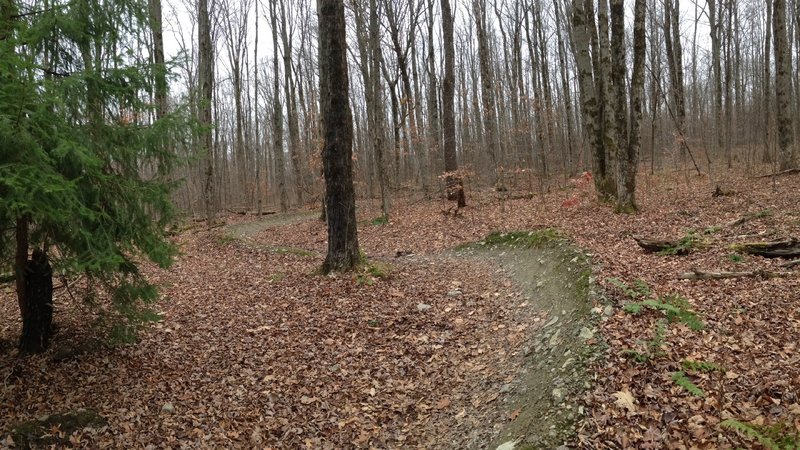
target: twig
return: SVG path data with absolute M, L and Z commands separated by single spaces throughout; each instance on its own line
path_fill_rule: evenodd
M 797 275 L 793 272 L 777 272 L 760 270 L 736 272 L 720 271 L 718 272 L 697 270 L 683 273 L 678 276 L 678 279 L 693 280 L 727 279 L 736 278 L 756 277 L 771 278 L 791 277 Z

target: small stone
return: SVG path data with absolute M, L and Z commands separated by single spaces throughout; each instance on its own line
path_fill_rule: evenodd
M 418 311 L 423 312 L 428 310 L 431 309 L 431 305 L 430 305 L 422 303 L 416 305 Z
M 505 384 L 500 387 L 500 393 L 507 393 L 511 391 L 511 385 L 509 384 Z
M 565 396 L 563 390 L 559 388 L 555 388 L 557 389 L 553 389 L 552 394 L 551 393 L 553 400 L 554 404 L 559 404 L 563 401 Z
M 595 332 L 591 329 L 587 327 L 582 327 L 579 334 L 579 337 L 584 340 L 592 339 L 594 336 Z
M 544 284 L 544 282 L 542 281 L 538 281 L 536 285 L 537 288 L 541 288 Z
M 173 413 L 175 410 L 175 408 L 173 404 L 168 402 L 169 403 L 166 403 L 162 406 L 161 411 L 165 413 Z
M 558 321 L 559 317 L 560 316 L 555 316 L 543 326 L 546 328 L 554 324 Z
M 462 291 L 458 289 L 454 289 L 450 291 L 447 294 L 448 297 L 457 297 L 462 295 Z
M 551 348 L 554 347 L 560 343 L 561 341 L 559 337 L 560 332 L 560 328 L 550 337 L 549 341 L 549 345 Z
M 613 315 L 614 311 L 613 306 L 611 305 L 607 305 L 603 310 L 603 315 L 607 317 L 609 317 Z

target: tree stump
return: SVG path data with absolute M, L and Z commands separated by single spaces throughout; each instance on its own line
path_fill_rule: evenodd
M 47 348 L 52 331 L 53 306 L 52 301 L 53 289 L 52 270 L 45 252 L 37 248 L 26 265 L 25 294 L 25 306 L 22 312 L 23 326 L 19 347 L 22 353 L 40 353 Z

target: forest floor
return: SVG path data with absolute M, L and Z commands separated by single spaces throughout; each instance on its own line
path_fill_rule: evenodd
M 577 179 L 570 188 L 527 199 L 500 201 L 496 192 L 468 192 L 469 206 L 454 217 L 444 203 L 398 199 L 390 223 L 376 226 L 377 201 L 359 204 L 359 243 L 372 264 L 356 275 L 317 275 L 326 247 L 326 230 L 313 211 L 264 218 L 230 217 L 228 226 L 212 230 L 190 229 L 176 237 L 182 252 L 171 270 L 146 269 L 150 279 L 162 287 L 161 320 L 143 333 L 138 344 L 122 346 L 102 345 L 86 325 L 89 310 L 60 291 L 56 303 L 57 332 L 53 348 L 43 355 L 20 359 L 13 348 L 20 329 L 11 286 L 0 286 L 0 444 L 22 446 L 26 434 L 48 442 L 88 448 L 493 448 L 506 441 L 532 444 L 532 448 L 552 448 L 564 438 L 570 448 L 750 448 L 800 434 L 800 269 L 780 268 L 781 261 L 735 253 L 732 244 L 800 236 L 800 175 L 756 179 L 733 173 L 722 182 L 723 195 L 713 197 L 714 187 L 707 178 L 675 173 L 641 177 L 638 198 L 641 209 L 637 215 L 615 214 L 612 207 L 596 202 L 591 184 Z M 541 230 L 552 227 L 571 244 L 556 237 L 539 249 L 456 247 L 484 240 L 493 231 Z M 642 251 L 633 236 L 681 239 L 689 254 L 663 255 Z M 718 280 L 679 280 L 678 274 L 695 270 L 755 271 L 756 276 Z M 591 284 L 582 283 L 591 267 Z

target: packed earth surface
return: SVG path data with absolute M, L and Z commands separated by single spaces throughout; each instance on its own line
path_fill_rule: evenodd
M 12 285 L 1 285 L 0 348 L 0 445 L 12 447 L 139 448 L 445 448 L 753 448 L 791 442 L 800 432 L 800 283 L 797 266 L 740 252 L 736 244 L 800 237 L 800 174 L 761 179 L 741 173 L 712 182 L 708 177 L 679 172 L 640 177 L 638 214 L 616 214 L 612 206 L 598 202 L 585 176 L 547 194 L 518 195 L 514 192 L 467 192 L 469 206 L 454 214 L 446 202 L 413 198 L 395 198 L 389 223 L 381 223 L 378 200 L 359 202 L 359 240 L 367 262 L 357 273 L 319 275 L 328 236 L 316 210 L 259 217 L 233 214 L 212 230 L 190 220 L 174 238 L 181 252 L 171 269 L 144 268 L 150 280 L 161 288 L 160 320 L 142 330 L 137 343 L 113 345 L 97 331 L 98 316 L 81 301 L 80 280 L 55 292 L 56 333 L 50 351 L 21 359 L 15 350 L 20 327 Z M 677 241 L 675 251 L 649 252 L 638 246 L 633 236 Z M 735 278 L 696 280 L 680 278 L 700 271 L 749 273 Z

